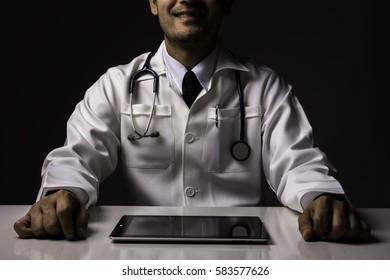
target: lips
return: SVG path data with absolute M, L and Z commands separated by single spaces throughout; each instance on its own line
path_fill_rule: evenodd
M 172 13 L 175 17 L 182 18 L 204 18 L 206 15 L 204 11 L 196 9 L 181 9 L 183 10 L 173 11 Z

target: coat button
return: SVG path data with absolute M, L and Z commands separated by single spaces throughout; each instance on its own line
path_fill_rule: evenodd
M 194 197 L 196 193 L 195 189 L 192 187 L 190 186 L 185 189 L 185 194 L 189 197 Z
M 185 135 L 185 140 L 187 143 L 191 143 L 195 141 L 196 138 L 193 134 L 189 133 Z

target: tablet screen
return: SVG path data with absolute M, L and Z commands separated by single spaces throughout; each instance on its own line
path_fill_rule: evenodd
M 263 243 L 268 242 L 269 236 L 259 217 L 253 216 L 175 216 L 171 215 L 167 216 L 133 215 L 124 215 L 120 220 L 110 235 L 111 239 L 116 242 L 198 242 L 229 243 L 233 242 L 242 243 Z

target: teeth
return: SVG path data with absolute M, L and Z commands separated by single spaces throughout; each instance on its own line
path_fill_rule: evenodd
M 192 14 L 185 13 L 177 15 L 177 17 L 181 18 L 188 17 L 196 17 L 196 15 Z
M 187 12 L 185 11 L 181 11 L 183 12 L 178 12 L 174 14 L 175 16 L 180 18 L 183 17 L 200 17 L 201 15 L 200 13 L 188 11 Z

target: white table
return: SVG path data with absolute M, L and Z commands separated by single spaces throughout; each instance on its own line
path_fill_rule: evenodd
M 85 259 L 89 260 L 162 259 L 192 259 L 196 260 L 207 259 L 222 260 L 231 259 L 246 259 L 250 260 L 263 259 L 289 260 L 294 259 L 310 259 L 369 260 L 390 259 L 390 208 L 374 208 L 358 209 L 359 213 L 369 222 L 372 228 L 372 242 L 365 244 L 344 244 L 328 242 L 306 242 L 302 240 L 297 224 L 297 213 L 283 207 L 250 207 L 228 208 L 202 208 L 157 207 L 111 206 L 95 206 L 90 209 L 90 216 L 87 240 L 72 242 L 65 240 L 55 240 L 19 239 L 13 229 L 13 223 L 27 212 L 30 206 L 26 205 L 0 205 L 0 259 L 7 260 L 27 259 L 42 260 L 72 260 Z M 109 237 L 109 235 L 119 219 L 123 214 L 174 214 L 197 215 L 252 215 L 259 216 L 263 221 L 272 239 L 268 245 L 235 245 L 163 244 L 131 244 L 113 243 Z

